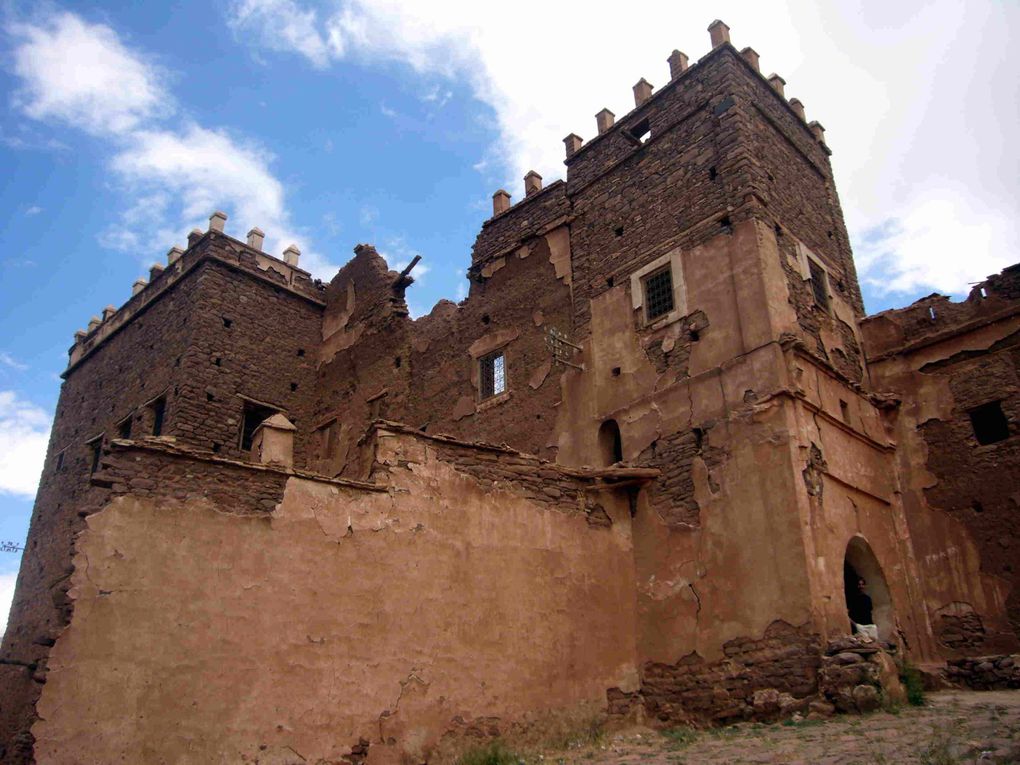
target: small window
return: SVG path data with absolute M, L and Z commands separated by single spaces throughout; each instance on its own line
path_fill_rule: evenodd
M 87 445 L 90 451 L 90 474 L 94 474 L 99 469 L 100 465 L 103 441 L 103 437 L 100 436 L 87 443 Z
M 651 321 L 670 312 L 674 309 L 672 274 L 670 266 L 666 266 L 644 278 L 642 282 L 646 315 L 646 320 Z
M 130 416 L 118 424 L 118 437 L 126 440 L 131 438 L 132 428 L 132 417 Z
M 614 419 L 604 421 L 599 429 L 598 436 L 599 449 L 604 466 L 610 466 L 623 460 L 622 440 L 618 424 Z
M 809 258 L 808 263 L 815 304 L 827 311 L 829 307 L 829 297 L 827 279 L 826 273 L 823 267 L 814 260 Z
M 974 408 L 968 412 L 975 436 L 980 444 L 985 445 L 1005 440 L 1010 435 L 1008 422 L 1001 408 L 1001 402 L 995 401 Z
M 338 425 L 337 420 L 333 420 L 318 429 L 317 433 L 318 437 L 318 450 L 319 458 L 327 460 L 332 459 L 335 455 Z
M 246 401 L 244 405 L 242 424 L 241 450 L 245 452 L 250 451 L 252 447 L 254 434 L 259 425 L 265 420 L 278 413 L 277 409 L 252 402 Z
M 480 358 L 480 391 L 482 399 L 490 398 L 506 392 L 506 361 L 504 351 L 501 350 Z
M 62 471 L 64 463 L 64 452 L 63 450 L 57 454 L 56 461 L 56 471 Z
M 839 402 L 842 420 L 847 424 L 851 423 L 850 414 L 849 405 L 847 401 L 841 399 Z
M 162 435 L 164 425 L 166 402 L 165 397 L 160 397 L 149 405 L 152 412 L 152 436 L 158 436 Z
M 650 139 L 651 135 L 651 129 L 649 120 L 645 119 L 631 127 L 630 132 L 639 142 L 644 143 Z

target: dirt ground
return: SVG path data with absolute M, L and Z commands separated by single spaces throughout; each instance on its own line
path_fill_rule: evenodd
M 743 724 L 712 730 L 675 729 L 664 733 L 644 729 L 611 734 L 601 742 L 564 753 L 546 754 L 544 763 L 571 765 L 639 763 L 654 765 L 736 765 L 740 763 L 781 763 L 785 765 L 871 765 L 917 763 L 924 765 L 944 765 L 1020 763 L 1020 691 L 961 692 L 947 691 L 929 695 L 925 707 L 907 707 L 895 714 L 880 712 L 865 716 L 842 715 L 823 721 L 788 722 L 771 725 Z

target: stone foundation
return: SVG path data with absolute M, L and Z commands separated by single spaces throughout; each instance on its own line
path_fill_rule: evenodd
M 946 679 L 951 683 L 978 690 L 1015 689 L 1020 688 L 1020 654 L 978 657 L 958 659 L 947 662 Z

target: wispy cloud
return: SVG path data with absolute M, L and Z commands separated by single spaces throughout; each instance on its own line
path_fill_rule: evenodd
M 14 390 L 0 390 L 0 494 L 4 493 L 24 497 L 32 497 L 36 491 L 46 452 L 51 421 L 50 416 L 41 408 L 22 398 Z
M 453 95 L 451 90 L 442 88 L 438 85 L 434 85 L 421 96 L 422 101 L 433 106 L 437 110 L 442 109 L 451 99 Z
M 707 23 L 716 15 L 730 23 L 735 46 L 752 45 L 762 53 L 763 71 L 778 71 L 788 80 L 787 92 L 808 104 L 809 118 L 824 121 L 849 226 L 856 240 L 892 216 L 909 231 L 926 230 L 929 243 L 961 241 L 960 229 L 970 232 L 972 245 L 961 252 L 938 246 L 929 252 L 937 262 L 927 271 L 917 268 L 916 250 L 907 236 L 891 239 L 882 258 L 862 251 L 862 279 L 898 291 L 949 286 L 945 278 L 972 281 L 1015 260 L 1020 221 L 1014 213 L 1020 206 L 1020 150 L 1007 131 L 1020 120 L 1020 82 L 1010 32 L 1020 26 L 1020 5 L 1005 3 L 907 0 L 894 6 L 879 0 L 823 4 L 799 0 L 753 4 L 722 0 L 707 11 L 703 5 L 674 3 L 658 11 L 654 25 L 643 14 L 586 13 L 583 34 L 563 35 L 563 29 L 577 29 L 576 9 L 568 4 L 521 0 L 511 14 L 491 3 L 444 2 L 408 3 L 401 0 L 343 0 L 338 4 L 269 0 L 244 0 L 231 6 L 230 21 L 260 46 L 301 56 L 320 69 L 336 60 L 397 61 L 408 65 L 430 84 L 423 96 L 432 97 L 435 78 L 466 85 L 491 111 L 498 138 L 475 166 L 494 186 L 505 185 L 517 196 L 524 173 L 533 167 L 549 181 L 563 175 L 561 137 L 570 131 L 592 137 L 595 113 L 605 105 L 620 116 L 632 109 L 631 86 L 642 75 L 659 85 L 666 79 L 665 57 L 676 47 L 696 58 L 708 49 Z M 932 217 L 930 189 L 953 189 L 952 210 L 986 210 L 965 220 Z M 433 97 L 440 102 L 445 91 L 437 86 Z M 972 257 L 979 246 L 985 255 Z
M 0 352 L 0 366 L 4 366 L 19 372 L 28 370 L 29 366 L 18 361 L 9 354 L 5 352 Z
M 25 216 L 32 216 L 37 215 L 43 212 L 43 208 L 39 206 L 31 206 L 25 210 Z
M 114 30 L 104 24 L 91 24 L 73 13 L 62 12 L 32 23 L 20 22 L 7 27 L 17 42 L 13 55 L 14 69 L 20 80 L 16 104 L 23 113 L 36 120 L 65 123 L 110 141 L 114 147 L 110 163 L 115 179 L 133 202 L 99 235 L 102 246 L 134 253 L 142 262 L 162 256 L 172 244 L 181 242 L 184 232 L 203 223 L 214 209 L 225 210 L 242 232 L 255 225 L 267 231 L 267 252 L 281 252 L 289 243 L 297 243 L 304 253 L 302 265 L 317 276 L 330 277 L 335 269 L 292 224 L 286 204 L 284 186 L 271 170 L 273 155 L 265 146 L 222 128 L 212 128 L 190 121 L 167 88 L 167 75 L 142 53 L 125 45 Z M 172 112 L 177 117 L 174 127 L 163 123 Z

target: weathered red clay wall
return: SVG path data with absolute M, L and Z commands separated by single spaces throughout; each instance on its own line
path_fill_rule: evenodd
M 278 405 L 299 420 L 305 419 L 315 368 L 295 356 L 295 346 L 316 347 L 321 309 L 315 302 L 316 288 L 304 279 L 289 283 L 281 274 L 260 268 L 253 250 L 212 232 L 194 241 L 192 248 L 76 347 L 58 405 L 8 629 L 4 641 L 0 671 L 11 689 L 0 701 L 0 740 L 8 742 L 6 755 L 12 763 L 23 761 L 31 743 L 27 730 L 33 716 L 32 705 L 45 678 L 47 653 L 72 613 L 66 592 L 73 569 L 69 557 L 75 535 L 84 528 L 84 519 L 104 493 L 90 485 L 92 453 L 87 442 L 101 436 L 104 446 L 119 434 L 121 422 L 130 417 L 133 438 L 152 434 L 153 412 L 145 405 L 161 395 L 166 399 L 163 435 L 227 455 L 238 456 L 243 393 Z
M 903 401 L 895 426 L 900 448 L 900 473 L 909 483 L 904 499 L 919 561 L 927 577 L 926 601 L 936 639 L 948 656 L 1014 650 L 1020 629 L 1020 569 L 1016 564 L 1018 545 L 1015 518 L 1020 502 L 1015 489 L 1020 483 L 1020 440 L 1017 425 L 1020 415 L 1020 267 L 1015 266 L 975 287 L 966 301 L 957 304 L 937 294 L 908 308 L 874 315 L 863 322 L 872 381 L 876 389 L 893 393 Z M 997 401 L 1008 424 L 1008 438 L 985 445 L 978 443 L 969 414 L 975 407 Z M 1004 601 L 1010 624 L 999 617 Z
M 383 430 L 373 475 L 390 490 L 373 492 L 349 484 L 289 476 L 280 502 L 270 510 L 251 497 L 246 510 L 221 502 L 208 482 L 221 472 L 254 471 L 165 451 L 118 449 L 108 474 L 127 489 L 90 517 L 77 545 L 71 595 L 76 602 L 73 620 L 56 645 L 34 732 L 38 759 L 48 762 L 172 761 L 181 758 L 230 762 L 288 754 L 310 761 L 337 761 L 367 747 L 369 763 L 427 761 L 449 736 L 479 725 L 485 733 L 541 724 L 557 714 L 584 721 L 604 707 L 607 688 L 635 689 L 633 573 L 627 505 L 611 493 L 594 491 L 593 482 L 557 474 L 561 497 L 530 497 L 526 479 L 544 467 L 537 459 L 490 450 L 474 451 L 502 471 L 497 487 L 471 470 L 465 458 L 472 448 Z M 159 474 L 162 491 L 135 490 L 136 479 Z M 604 522 L 592 524 L 587 508 L 598 496 Z M 248 482 L 279 481 L 279 472 L 257 472 Z

